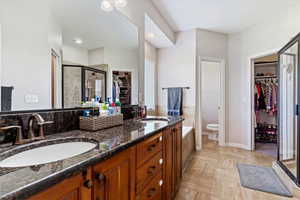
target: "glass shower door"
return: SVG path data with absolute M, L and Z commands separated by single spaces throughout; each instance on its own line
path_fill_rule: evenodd
M 297 156 L 298 150 L 298 132 L 299 128 L 298 123 L 298 106 L 299 102 L 298 97 L 298 41 L 290 44 L 287 48 L 280 52 L 279 81 L 279 89 L 280 93 L 279 98 L 279 125 L 280 129 L 279 140 L 279 160 L 288 170 L 296 179 L 298 176 L 298 160 Z

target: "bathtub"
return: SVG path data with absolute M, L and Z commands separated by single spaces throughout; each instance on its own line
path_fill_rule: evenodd
M 189 160 L 190 160 L 192 154 L 194 153 L 195 149 L 195 132 L 193 127 L 185 126 L 183 126 L 182 129 L 182 163 L 183 169 L 185 169 L 187 165 Z

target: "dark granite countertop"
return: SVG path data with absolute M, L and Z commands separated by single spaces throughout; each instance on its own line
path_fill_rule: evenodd
M 61 142 L 74 140 L 81 141 L 92 140 L 93 142 L 104 143 L 108 145 L 108 149 L 104 150 L 98 147 L 88 152 L 70 158 L 55 162 L 31 167 L 15 168 L 0 168 L 0 200 L 23 200 L 32 195 L 46 189 L 51 186 L 69 177 L 79 173 L 91 166 L 111 157 L 115 154 L 130 147 L 160 131 L 183 120 L 181 117 L 174 117 L 169 119 L 169 122 L 155 123 L 143 123 L 139 121 L 132 121 L 134 120 L 125 121 L 124 125 L 103 130 L 95 132 L 91 132 L 78 130 L 47 136 L 46 141 L 35 142 L 34 144 L 50 142 L 57 141 Z M 9 150 L 16 150 L 11 147 L 0 147 L 0 153 L 6 152 Z M 29 148 L 33 145 L 28 143 L 25 148 Z M 24 144 L 23 145 L 16 148 L 24 148 Z M 0 160 L 4 158 L 0 154 Z

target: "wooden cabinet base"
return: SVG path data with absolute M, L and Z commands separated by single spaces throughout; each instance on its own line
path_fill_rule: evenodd
M 136 149 L 137 148 L 133 147 L 118 154 L 110 159 L 99 164 L 93 167 L 94 186 L 93 191 L 93 200 L 135 200 L 135 171 Z
M 91 199 L 92 191 L 92 185 L 91 176 L 92 172 L 89 168 L 86 172 L 82 173 L 70 178 L 66 179 L 63 181 L 51 187 L 45 191 L 31 197 L 29 200 L 89 200 Z
M 63 181 L 36 195 L 32 196 L 29 200 L 173 200 L 179 188 L 182 175 L 182 123 L 178 124 L 166 129 L 162 132 L 158 133 L 134 146 L 117 154 L 109 159 L 91 167 L 86 171 Z

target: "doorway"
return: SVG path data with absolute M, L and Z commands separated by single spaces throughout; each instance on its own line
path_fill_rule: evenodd
M 253 150 L 266 155 L 271 156 L 276 160 L 278 145 L 277 147 L 278 129 L 277 116 L 278 110 L 278 106 L 279 102 L 277 97 L 278 89 L 278 79 L 277 74 L 278 58 L 278 54 L 272 54 L 254 59 L 252 61 L 252 68 L 253 73 L 252 82 L 252 96 L 251 94 L 252 102 L 252 150 Z
M 199 61 L 200 66 L 197 75 L 198 85 L 197 89 L 198 107 L 197 112 L 198 126 L 196 126 L 196 131 L 201 138 L 197 138 L 197 149 L 201 148 L 204 141 L 203 138 L 215 141 L 221 146 L 225 146 L 225 61 L 221 59 L 209 58 L 200 58 Z
M 114 102 L 119 101 L 120 101 L 122 105 L 131 105 L 132 101 L 132 72 L 128 71 L 117 71 L 113 70 L 112 73 L 112 97 Z

